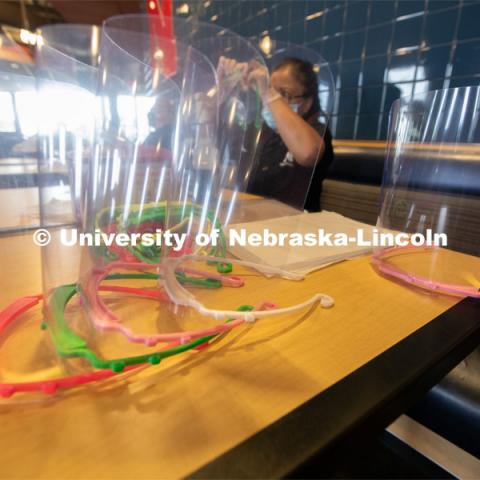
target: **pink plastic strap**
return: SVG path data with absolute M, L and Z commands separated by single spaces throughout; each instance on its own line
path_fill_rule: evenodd
M 129 328 L 121 324 L 120 319 L 112 312 L 108 308 L 98 294 L 99 290 L 108 288 L 100 285 L 110 271 L 118 269 L 139 270 L 140 265 L 122 261 L 113 262 L 104 268 L 94 270 L 84 284 L 84 292 L 92 312 L 91 318 L 96 328 L 102 331 L 122 333 L 131 343 L 141 343 L 147 346 L 154 346 L 159 343 L 174 342 L 184 344 L 201 337 L 219 334 L 229 331 L 244 323 L 244 319 L 237 319 L 231 322 L 195 330 L 158 334 L 136 334 Z M 180 271 L 206 278 L 218 279 L 226 285 L 237 287 L 243 285 L 243 279 L 238 277 L 221 275 L 183 267 Z M 151 298 L 158 298 L 162 300 L 169 301 L 167 294 L 156 294 L 147 289 L 130 289 L 130 293 L 133 293 Z M 150 265 L 146 269 L 162 268 L 160 265 Z M 118 290 L 125 287 L 116 287 Z
M 19 316 L 35 306 L 43 299 L 43 295 L 39 294 L 40 295 L 21 297 L 17 299 L 0 312 L 0 332 L 2 332 Z
M 99 370 L 101 371 L 90 372 L 82 374 L 48 380 L 31 382 L 9 383 L 0 383 L 0 397 L 7 398 L 11 397 L 13 394 L 21 392 L 33 392 L 40 391 L 46 394 L 54 394 L 60 389 L 67 389 L 76 387 L 90 383 L 104 380 L 118 374 L 108 370 Z M 19 298 L 5 308 L 0 313 L 0 334 L 4 333 L 5 329 L 15 321 L 21 315 L 38 304 L 44 296 L 40 295 L 28 296 Z M 145 366 L 146 365 L 135 365 L 126 368 L 122 373 Z
M 46 394 L 52 395 L 61 390 L 73 388 L 87 384 L 104 380 L 118 374 L 108 370 L 95 371 L 97 372 L 88 373 L 67 377 L 62 377 L 50 380 L 32 382 L 14 383 L 0 383 L 0 397 L 7 398 L 11 397 L 14 393 L 38 392 L 40 391 Z M 144 365 L 136 365 L 125 368 L 124 373 L 140 367 L 144 367 Z
M 378 269 L 382 273 L 419 287 L 440 293 L 458 296 L 467 296 L 476 298 L 480 298 L 480 291 L 474 287 L 470 287 L 445 283 L 441 282 L 432 281 L 422 277 L 408 273 L 401 269 L 385 262 L 390 254 L 402 253 L 403 251 L 431 249 L 433 247 L 416 247 L 411 245 L 403 247 L 392 247 L 384 250 L 380 253 L 375 254 L 372 258 L 372 262 Z

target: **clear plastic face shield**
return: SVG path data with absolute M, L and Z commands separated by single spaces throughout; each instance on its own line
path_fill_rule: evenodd
M 333 77 L 327 62 L 316 52 L 305 47 L 276 41 L 268 36 L 261 40 L 259 46 L 263 54 L 270 73 L 270 84 L 274 92 L 288 103 L 290 108 L 312 126 L 321 138 L 325 137 L 333 107 L 334 87 Z M 307 202 L 307 195 L 310 187 L 313 191 L 321 190 L 311 183 L 320 181 L 325 175 L 328 165 L 322 164 L 324 149 L 320 147 L 314 160 L 307 166 L 296 161 L 285 146 L 284 158 L 274 161 L 266 157 L 272 156 L 267 143 L 260 155 L 255 170 L 252 174 L 251 191 L 274 198 L 302 211 L 306 207 L 311 208 L 312 201 Z M 278 132 L 273 115 L 268 105 L 264 105 L 262 115 L 268 126 Z
M 259 151 L 249 181 L 249 189 L 260 196 L 256 199 L 250 199 L 243 210 L 243 216 L 233 223 L 229 232 L 230 250 L 232 254 L 254 262 L 262 261 L 276 268 L 300 273 L 305 266 L 304 249 L 309 247 L 302 240 L 294 241 L 294 235 L 302 236 L 307 234 L 314 238 L 318 235 L 318 229 L 326 226 L 316 224 L 315 220 L 302 214 L 307 198 L 308 189 L 314 181 L 320 182 L 319 174 L 323 168 L 320 156 L 316 161 L 316 165 L 309 168 L 298 165 L 286 148 L 283 157 L 273 159 L 274 153 L 269 145 L 283 142 L 271 130 L 266 129 L 262 132 L 263 142 L 261 147 L 264 151 Z M 319 136 L 324 137 L 333 105 L 334 84 L 330 69 L 319 54 L 309 49 L 299 46 L 277 42 L 268 38 L 268 44 L 263 41 L 260 46 L 270 73 L 270 84 L 276 95 L 282 97 L 287 103 L 297 105 L 299 113 L 314 126 Z M 258 285 L 265 286 L 264 292 L 270 288 L 262 280 Z M 306 296 L 298 299 L 302 301 L 308 301 Z M 313 93 L 308 94 L 308 88 L 313 89 Z
M 180 21 L 175 25 L 176 37 L 194 46 L 189 48 L 185 56 L 181 54 L 181 41 L 176 42 L 177 59 L 176 74 L 164 79 L 162 86 L 173 80 L 182 86 L 177 112 L 172 156 L 171 181 L 162 196 L 146 201 L 145 196 L 137 187 L 123 189 L 115 188 L 117 199 L 107 207 L 94 207 L 95 214 L 88 218 L 102 218 L 95 225 L 105 225 L 105 216 L 125 233 L 131 233 L 130 225 L 136 227 L 135 233 L 145 233 L 147 228 L 169 233 L 172 243 L 155 255 L 149 255 L 144 246 L 119 252 L 107 252 L 107 258 L 101 254 L 100 259 L 90 256 L 91 266 L 85 270 L 81 286 L 93 328 L 98 332 L 118 332 L 132 344 L 151 347 L 172 340 L 184 345 L 210 334 L 218 334 L 252 319 L 282 314 L 321 301 L 326 307 L 332 304 L 330 298 L 311 294 L 299 307 L 290 305 L 274 313 L 271 302 L 260 300 L 251 304 L 246 301 L 221 309 L 224 287 L 241 287 L 246 282 L 232 273 L 232 268 L 243 268 L 265 281 L 272 276 L 282 276 L 293 281 L 302 278 L 277 268 L 221 260 L 226 254 L 225 226 L 234 218 L 247 182 L 240 172 L 249 172 L 254 152 L 246 147 L 252 139 L 248 127 L 258 134 L 261 105 L 256 91 L 248 85 L 243 69 L 251 62 L 261 60 L 257 52 L 242 39 L 227 32 L 218 37 L 219 29 L 208 25 L 189 25 Z M 160 318 L 150 317 L 142 309 L 142 318 L 119 316 L 113 312 L 99 293 L 104 282 L 122 270 L 147 272 L 158 275 L 158 283 L 163 300 Z M 113 52 L 118 51 L 115 41 L 129 40 L 119 53 L 123 55 L 129 44 L 138 49 L 144 31 L 149 25 L 146 16 L 127 16 L 110 19 L 104 26 L 104 33 L 109 39 Z M 145 72 L 145 52 L 129 50 L 128 61 L 135 59 L 134 68 L 142 64 L 141 75 Z M 173 331 L 158 326 L 158 321 L 168 323 L 169 317 L 177 325 Z M 226 72 L 221 71 L 226 54 L 235 68 Z M 212 301 L 207 307 L 198 296 L 209 291 Z M 139 199 L 132 203 L 128 197 L 118 199 L 118 193 L 131 191 L 129 195 Z M 145 51 L 151 51 L 152 41 L 145 36 Z M 133 148 L 122 165 L 131 163 Z M 115 55 L 104 55 L 102 49 L 102 62 Z M 258 308 L 266 311 L 256 314 L 249 312 Z M 209 73 L 207 65 L 217 65 Z M 167 60 L 162 54 L 153 57 Z M 160 39 L 155 48 L 167 40 Z M 115 66 L 122 64 L 118 57 Z M 138 93 L 139 81 L 134 87 Z M 159 179 L 161 175 L 156 174 L 152 178 Z M 135 175 L 129 172 L 130 181 Z M 179 73 L 183 81 L 178 82 Z
M 377 223 L 379 234 L 385 236 L 382 246 L 375 249 L 373 262 L 379 272 L 389 277 L 417 287 L 439 293 L 478 297 L 480 285 L 480 251 L 478 221 L 480 167 L 478 163 L 480 135 L 480 89 L 475 86 L 429 92 L 400 99 L 394 103 L 391 111 L 388 150 L 383 179 L 380 216 Z
M 84 82 L 67 67 L 76 62 L 74 58 L 63 58 L 60 63 L 66 68 L 63 72 L 58 61 L 62 55 L 52 47 L 53 37 L 48 33 L 48 45 L 50 56 L 48 60 L 44 57 L 45 50 L 36 56 L 38 70 L 24 50 L 4 36 L 0 36 L 0 73 L 2 94 L 7 92 L 11 102 L 5 102 L 0 109 L 1 122 L 8 135 L 1 135 L 0 146 L 2 160 L 14 159 L 17 166 L 20 161 L 23 167 L 27 166 L 26 160 L 31 162 L 31 173 L 36 173 L 38 161 L 40 200 L 41 207 L 49 186 L 54 190 L 53 198 L 60 190 L 67 205 L 64 211 L 66 221 L 74 223 L 77 219 L 74 207 L 76 195 L 72 195 L 70 177 L 74 169 L 67 164 L 71 159 L 67 157 L 67 149 L 64 141 L 57 136 L 44 143 L 40 151 L 37 147 L 46 131 L 45 126 L 53 127 L 55 123 L 58 132 L 61 122 L 63 134 L 72 126 L 64 115 L 67 111 L 58 107 L 60 93 L 51 103 L 42 101 L 44 81 L 48 77 L 50 85 L 59 85 L 69 92 L 68 100 L 74 103 L 76 89 Z M 73 374 L 59 358 L 48 337 L 41 329 L 43 295 L 36 294 L 18 299 L 0 311 L 0 406 L 43 401 L 58 392 L 91 384 L 107 388 L 113 372 L 107 371 Z M 47 262 L 46 257 L 53 259 L 51 250 L 48 255 L 44 250 L 42 263 L 47 274 L 55 274 L 50 278 L 49 287 L 57 286 L 62 280 L 61 276 L 56 275 L 61 271 Z M 51 210 L 41 209 L 42 222 L 50 227 L 56 223 Z M 20 203 L 35 185 L 26 185 L 27 190 L 18 190 L 23 194 L 15 197 Z M 57 250 L 56 266 L 62 263 L 62 253 Z M 38 35 L 38 48 L 44 45 Z M 66 271 L 69 266 L 64 262 L 61 267 Z M 77 271 L 74 267 L 71 273 L 75 279 Z M 35 187 L 35 197 L 38 204 L 38 191 Z M 15 129 L 11 128 L 10 122 L 14 121 Z M 50 168 L 45 162 L 50 159 Z M 18 188 L 23 185 L 11 185 Z
M 40 211 L 41 227 L 47 231 L 51 240 L 42 247 L 42 270 L 44 294 L 47 299 L 53 289 L 62 285 L 76 282 L 80 266 L 80 248 L 76 245 L 66 246 L 62 244 L 62 228 L 69 229 L 72 237 L 82 231 L 85 220 L 85 199 L 88 174 L 93 155 L 95 122 L 98 115 L 96 95 L 98 79 L 98 65 L 100 30 L 97 26 L 57 24 L 46 26 L 37 31 L 36 62 L 37 99 L 39 116 L 38 129 L 38 140 L 39 152 L 38 159 Z
M 172 145 L 177 129 L 180 104 L 180 88 L 194 97 L 199 93 L 211 91 L 216 85 L 216 71 L 206 57 L 192 49 L 175 42 L 176 62 L 167 59 L 165 45 L 170 45 L 168 38 L 152 39 L 148 31 L 143 31 L 145 17 L 139 17 L 139 24 L 126 16 L 109 19 L 104 25 L 99 70 L 99 96 L 102 108 L 96 131 L 95 152 L 87 196 L 87 233 L 134 237 L 138 237 L 138 243 L 127 242 L 124 246 L 106 243 L 100 247 L 87 247 L 83 256 L 81 281 L 79 287 L 84 303 L 82 308 L 66 310 L 72 296 L 67 286 L 55 290 L 50 302 L 52 317 L 50 329 L 57 350 L 64 356 L 76 358 L 75 364 L 119 372 L 130 366 L 146 363 L 156 364 L 162 359 L 201 345 L 205 336 L 219 333 L 204 327 L 191 337 L 184 337 L 185 327 L 176 325 L 180 319 L 171 310 L 172 299 L 155 287 L 163 273 L 162 265 L 171 252 L 167 245 L 142 242 L 147 234 L 155 240 L 156 234 L 163 234 L 173 222 L 181 224 L 172 231 L 176 233 L 190 220 L 189 206 L 179 203 L 173 195 L 176 190 L 172 166 L 175 153 Z M 204 278 L 200 283 L 181 274 L 181 281 L 192 281 L 207 288 L 219 282 Z M 110 280 L 131 282 L 129 286 L 109 286 Z M 140 286 L 130 286 L 134 281 L 143 282 Z M 133 304 L 131 295 L 139 296 Z M 213 132 L 217 128 L 214 117 Z M 155 349 L 144 349 L 162 344 Z
M 26 213 L 33 215 L 32 223 L 38 225 L 37 211 L 27 211 L 38 203 L 38 192 L 34 183 L 22 185 L 15 172 L 37 174 L 37 148 L 36 135 L 37 131 L 36 90 L 33 61 L 23 48 L 16 44 L 4 35 L 0 35 L 0 163 L 10 181 L 4 186 L 10 189 L 1 191 L 15 193 L 15 200 Z M 50 372 L 61 367 L 49 345 L 47 336 L 38 334 L 39 324 L 42 315 L 37 311 L 35 316 L 28 312 L 29 306 L 38 304 L 38 299 L 30 298 L 30 301 L 23 299 L 5 307 L 1 297 L 3 310 L 0 311 L 0 405 L 10 402 L 10 397 L 25 385 L 18 387 L 19 383 L 26 384 L 44 374 L 47 379 Z M 23 223 L 16 213 L 6 216 L 7 222 L 0 224 L 0 229 L 11 230 L 22 229 Z M 23 198 L 31 194 L 35 200 L 31 204 L 21 205 Z M 4 201 L 3 209 L 15 212 L 17 206 Z M 2 264 L 11 253 L 7 247 L 2 252 Z M 25 396 L 21 395 L 19 399 L 25 401 Z
M 334 302 L 329 296 L 307 291 L 295 305 L 272 301 L 268 293 L 281 277 L 286 285 L 291 281 L 301 280 L 302 276 L 285 271 L 280 266 L 270 267 L 253 262 L 229 258 L 222 262 L 212 256 L 224 256 L 228 248 L 228 239 L 224 229 L 231 225 L 247 220 L 258 219 L 259 210 L 265 210 L 263 218 L 279 215 L 280 209 L 267 200 L 255 198 L 247 194 L 255 166 L 254 159 L 260 135 L 260 115 L 262 107 L 258 86 L 251 79 L 253 72 L 264 71 L 268 82 L 268 73 L 264 61 L 255 48 L 228 30 L 186 21 L 174 20 L 175 31 L 188 37 L 200 51 L 204 53 L 217 65 L 218 87 L 217 92 L 208 92 L 212 98 L 218 98 L 219 110 L 218 140 L 215 148 L 207 157 L 210 163 L 201 168 L 201 162 L 195 162 L 195 156 L 191 155 L 186 163 L 180 155 L 176 171 L 181 180 L 177 183 L 194 204 L 203 204 L 201 222 L 195 230 L 203 235 L 206 222 L 202 218 L 210 219 L 211 253 L 206 250 L 190 251 L 186 255 L 170 258 L 165 264 L 164 289 L 177 304 L 205 317 L 228 322 L 247 322 L 266 317 L 283 315 L 307 308 L 318 302 L 324 307 L 330 307 Z M 223 288 L 219 290 L 199 289 L 190 282 L 180 281 L 180 275 L 190 274 L 193 278 L 217 280 Z M 231 297 L 227 291 L 235 288 L 235 296 Z M 208 175 L 207 180 L 202 181 L 202 176 Z M 240 305 L 234 304 L 240 300 Z

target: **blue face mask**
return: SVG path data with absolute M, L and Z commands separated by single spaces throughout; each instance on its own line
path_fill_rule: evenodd
M 272 130 L 277 131 L 277 126 L 272 114 L 269 108 L 265 106 L 262 110 L 262 116 L 267 125 L 268 125 Z M 298 104 L 289 104 L 289 106 L 292 110 L 293 111 L 298 114 L 299 109 L 300 105 Z

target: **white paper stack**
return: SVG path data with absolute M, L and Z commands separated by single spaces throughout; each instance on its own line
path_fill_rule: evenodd
M 305 213 L 272 219 L 231 225 L 228 229 L 229 252 L 239 259 L 257 262 L 304 274 L 330 264 L 372 252 L 371 244 L 375 227 L 348 218 L 333 212 L 323 211 L 318 213 Z

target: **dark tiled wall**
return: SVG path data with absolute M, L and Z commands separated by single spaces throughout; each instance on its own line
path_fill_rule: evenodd
M 321 53 L 330 64 L 336 80 L 336 103 L 331 125 L 335 137 L 350 139 L 384 139 L 386 134 L 389 108 L 398 96 L 446 87 L 480 84 L 480 1 L 456 0 L 263 0 L 213 0 L 200 2 L 190 0 L 190 14 L 197 14 L 201 19 L 217 23 L 249 38 L 257 44 L 264 35 L 280 40 L 305 45 Z M 185 1 L 176 0 L 178 6 Z

